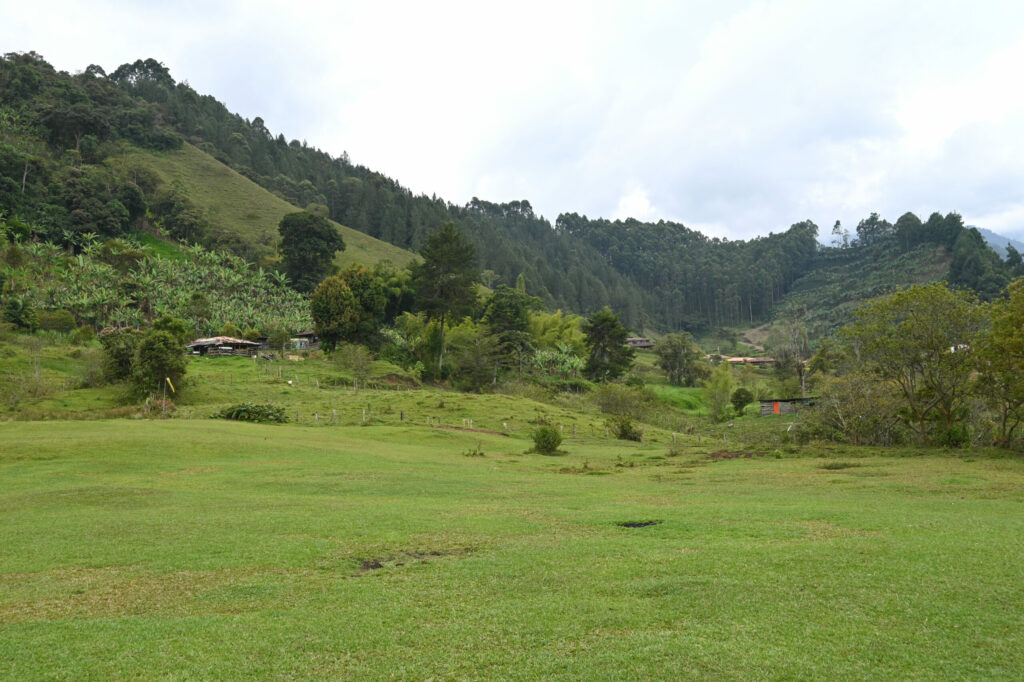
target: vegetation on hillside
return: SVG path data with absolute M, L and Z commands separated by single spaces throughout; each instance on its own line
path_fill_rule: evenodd
M 475 264 L 487 287 L 520 282 L 548 305 L 587 314 L 610 305 L 632 329 L 703 332 L 727 326 L 750 325 L 770 319 L 791 290 L 801 291 L 800 278 L 823 279 L 837 263 L 853 274 L 881 258 L 898 266 L 863 294 L 878 294 L 877 286 L 904 286 L 918 281 L 947 257 L 950 268 L 938 276 L 987 296 L 995 295 L 1021 268 L 1019 254 L 1004 263 L 955 214 L 930 216 L 926 222 L 908 213 L 892 224 L 873 214 L 859 223 L 854 237 L 837 224 L 833 248 L 819 248 L 817 226 L 806 220 L 781 233 L 746 241 L 712 240 L 677 223 L 600 220 L 563 213 L 552 226 L 525 201 L 494 203 L 476 198 L 460 207 L 434 197 L 416 196 L 385 176 L 278 134 L 273 135 L 259 118 L 249 121 L 229 112 L 221 103 L 174 79 L 163 65 L 149 58 L 120 66 L 108 75 L 95 64 L 75 76 L 56 72 L 37 54 L 5 54 L 0 63 L 0 209 L 44 238 L 73 248 L 90 232 L 106 237 L 122 235 L 144 225 L 153 225 L 178 239 L 230 250 L 264 266 L 272 265 L 276 240 L 258 211 L 227 219 L 213 202 L 200 199 L 203 189 L 162 160 L 187 156 L 195 162 L 190 146 L 175 152 L 187 141 L 297 207 L 323 211 L 334 220 L 405 249 L 419 250 L 438 226 L 452 221 L 475 247 Z M 848 305 L 829 305 L 828 293 L 820 300 L 804 295 L 816 330 L 841 324 Z M 925 266 L 913 257 L 895 258 L 895 253 L 923 254 Z M 406 257 L 399 251 L 389 258 L 400 266 Z M 125 143 L 144 150 L 124 156 Z
M 311 325 L 308 299 L 285 286 L 279 273 L 252 266 L 239 257 L 194 246 L 179 248 L 174 259 L 154 254 L 130 240 L 84 243 L 81 253 L 73 254 L 53 244 L 34 241 L 8 242 L 0 222 L 0 241 L 6 242 L 0 268 L 3 283 L 1 300 L 5 306 L 14 300 L 37 311 L 65 311 L 71 315 L 75 326 L 86 324 L 94 328 L 141 326 L 166 314 L 182 319 L 199 335 L 219 333 L 229 322 L 243 329 L 250 327 L 267 331 L 280 326 L 297 333 Z

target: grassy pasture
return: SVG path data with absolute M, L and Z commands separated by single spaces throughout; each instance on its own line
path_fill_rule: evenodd
M 278 224 L 283 216 L 300 209 L 271 193 L 187 142 L 180 150 L 169 152 L 135 151 L 132 156 L 155 170 L 165 183 L 182 185 L 190 199 L 200 208 L 204 210 L 217 229 L 233 234 L 254 245 L 262 252 L 272 255 L 279 239 Z M 402 268 L 414 257 L 412 253 L 347 227 L 334 223 L 346 244 L 346 250 L 337 254 L 335 261 L 341 268 L 355 263 L 370 265 L 382 260 L 388 260 Z
M 671 457 L 665 443 L 632 444 L 582 436 L 565 444 L 562 458 L 521 454 L 530 446 L 525 430 L 506 436 L 387 423 L 319 429 L 308 425 L 261 426 L 198 419 L 162 421 L 0 422 L 0 679 L 179 679 L 322 678 L 396 679 L 1019 678 L 1024 668 L 1024 513 L 1024 463 L 1017 458 L 895 457 L 863 448 L 838 457 L 711 457 L 687 438 L 683 454 Z

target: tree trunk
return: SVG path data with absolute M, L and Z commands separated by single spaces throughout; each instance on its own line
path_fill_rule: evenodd
M 438 378 L 440 381 L 443 365 L 444 342 L 445 320 L 445 315 L 442 313 L 440 320 L 440 344 L 438 362 Z
M 27 177 L 29 170 L 29 162 L 26 160 L 23 170 L 23 175 L 21 185 L 21 194 L 24 195 L 25 191 Z

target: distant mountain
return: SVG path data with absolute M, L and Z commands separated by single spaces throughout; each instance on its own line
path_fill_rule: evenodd
M 985 240 L 1001 258 L 1005 259 L 1006 255 L 1006 246 L 1009 242 L 1017 251 L 1024 253 L 1024 242 L 998 234 L 990 230 L 974 226 L 968 226 L 977 229 Z

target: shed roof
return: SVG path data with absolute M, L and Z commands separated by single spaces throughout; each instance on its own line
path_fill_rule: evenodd
M 258 343 L 246 340 L 223 336 L 215 336 L 217 337 L 200 338 L 186 345 L 187 348 L 202 346 L 222 345 L 243 346 L 258 346 Z

